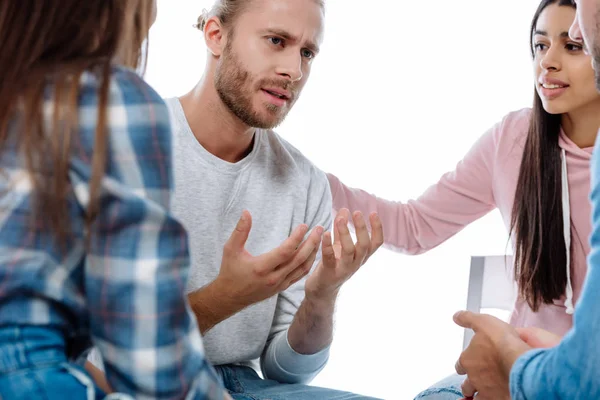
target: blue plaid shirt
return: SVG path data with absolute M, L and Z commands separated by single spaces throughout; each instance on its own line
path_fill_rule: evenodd
M 114 391 L 128 393 L 138 398 L 167 398 L 222 399 L 224 391 L 214 371 L 205 359 L 197 323 L 186 301 L 185 289 L 189 266 L 187 235 L 183 228 L 168 212 L 172 187 L 171 168 L 171 128 L 167 109 L 162 99 L 133 71 L 115 67 L 111 80 L 107 126 L 109 133 L 106 173 L 102 182 L 100 210 L 92 229 L 89 247 L 84 242 L 84 214 L 90 195 L 91 166 L 97 117 L 99 79 L 90 71 L 81 78 L 79 101 L 79 133 L 74 139 L 68 177 L 72 188 L 68 201 L 69 216 L 75 236 L 64 253 L 56 245 L 51 232 L 40 228 L 40 221 L 32 218 L 32 188 L 23 157 L 17 150 L 14 138 L 20 133 L 15 128 L 10 132 L 0 162 L 0 326 L 28 325 L 57 327 L 67 334 L 68 355 L 72 360 L 81 355 L 93 344 L 98 348 L 104 360 L 108 380 Z M 50 86 L 46 91 L 45 112 L 53 116 L 52 91 Z

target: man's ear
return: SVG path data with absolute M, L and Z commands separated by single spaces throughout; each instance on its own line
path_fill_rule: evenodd
M 205 24 L 204 31 L 204 35 L 205 41 L 209 51 L 216 57 L 221 56 L 226 45 L 227 35 L 222 23 L 217 16 L 208 19 Z

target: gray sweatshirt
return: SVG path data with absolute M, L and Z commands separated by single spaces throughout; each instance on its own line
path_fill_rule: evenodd
M 194 291 L 212 282 L 219 273 L 223 248 L 244 209 L 251 213 L 253 222 L 246 248 L 253 255 L 263 254 L 280 245 L 299 224 L 306 223 L 311 229 L 319 225 L 329 230 L 332 223 L 332 201 L 328 181 L 325 174 L 317 168 L 296 149 L 272 131 L 257 130 L 251 153 L 238 163 L 232 164 L 214 156 L 200 145 L 189 127 L 179 100 L 174 98 L 166 100 L 170 110 L 174 135 L 173 150 L 175 193 L 172 201 L 173 213 L 188 230 L 192 265 L 187 290 Z M 287 383 L 308 382 L 324 367 L 329 355 L 329 348 L 313 355 L 300 355 L 291 348 L 287 339 L 287 331 L 304 297 L 305 278 L 278 295 L 248 307 L 212 328 L 203 338 L 208 360 L 216 365 L 229 364 L 250 365 L 258 370 L 258 359 L 265 377 Z

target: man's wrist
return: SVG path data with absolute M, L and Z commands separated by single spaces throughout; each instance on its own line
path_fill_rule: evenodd
M 210 295 L 212 299 L 214 299 L 215 306 L 227 312 L 227 314 L 232 315 L 242 310 L 251 304 L 244 302 L 242 297 L 237 295 L 232 289 L 231 285 L 221 280 L 218 275 L 215 280 L 208 285 Z
M 318 309 L 327 308 L 335 305 L 338 296 L 339 290 L 328 292 L 314 292 L 306 291 L 305 296 L 305 300 L 311 303 L 314 307 Z
M 226 285 L 224 285 L 222 281 L 217 279 L 200 289 L 188 295 L 189 302 L 192 309 L 197 318 L 201 331 L 204 334 L 214 326 L 245 308 L 247 306 L 242 304 L 235 295 L 231 296 L 231 291 L 226 289 Z
M 501 349 L 502 365 L 503 371 L 506 376 L 510 376 L 511 371 L 514 365 L 519 358 L 528 351 L 532 349 L 532 348 L 523 342 L 524 343 L 520 343 L 514 347 L 509 347 L 507 351 L 502 351 Z

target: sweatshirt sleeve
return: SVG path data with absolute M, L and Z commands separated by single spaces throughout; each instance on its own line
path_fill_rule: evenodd
M 390 249 L 409 254 L 420 254 L 434 248 L 457 233 L 470 223 L 482 217 L 496 207 L 492 185 L 494 172 L 493 167 L 497 148 L 496 139 L 502 124 L 498 124 L 481 137 L 457 165 L 454 171 L 446 173 L 437 183 L 430 187 L 418 198 L 404 203 L 380 198 L 363 190 L 348 187 L 332 174 L 327 175 L 332 190 L 334 211 L 346 208 L 352 212 L 357 210 L 366 215 L 377 211 L 383 223 L 385 246 Z

